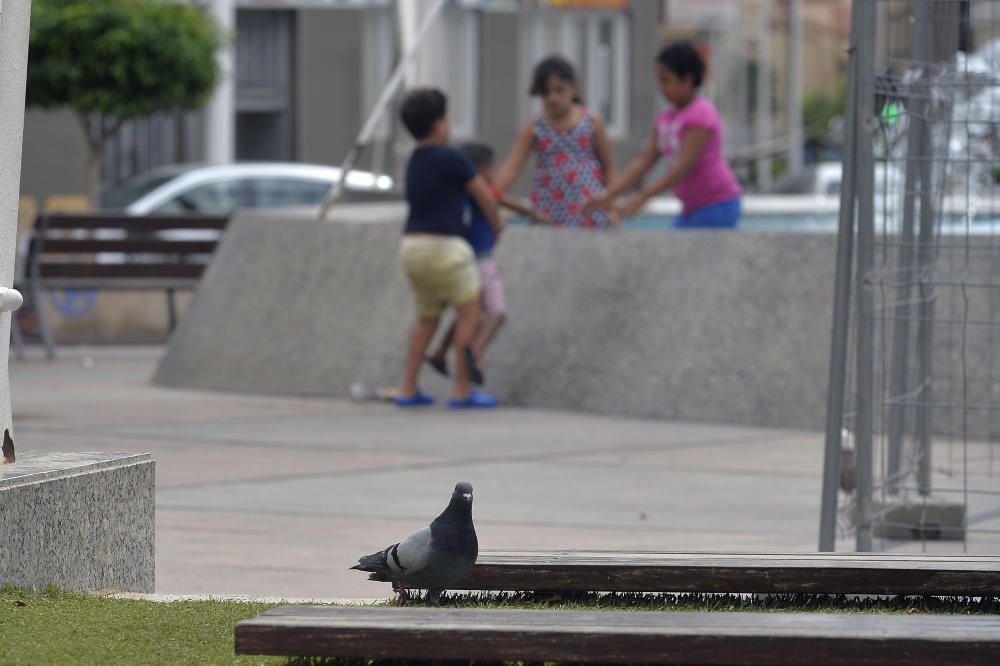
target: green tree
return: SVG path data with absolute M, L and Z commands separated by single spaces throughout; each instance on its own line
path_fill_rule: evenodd
M 44 108 L 71 107 L 81 123 L 88 145 L 87 173 L 91 204 L 97 203 L 100 187 L 100 169 L 105 143 L 117 133 L 125 121 L 161 111 L 200 108 L 220 78 L 214 52 L 223 44 L 223 33 L 209 15 L 196 6 L 161 0 L 35 0 L 32 13 L 27 81 L 27 105 Z
M 833 119 L 844 115 L 846 102 L 846 81 L 841 77 L 830 91 L 825 90 L 812 92 L 803 99 L 803 115 L 804 131 L 808 137 L 818 137 L 827 138 L 830 133 L 830 124 Z

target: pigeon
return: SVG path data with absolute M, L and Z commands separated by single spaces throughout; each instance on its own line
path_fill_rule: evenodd
M 409 598 L 406 588 L 427 589 L 430 603 L 438 607 L 441 593 L 471 569 L 478 557 L 478 542 L 472 519 L 473 488 L 469 482 L 460 482 L 455 487 L 448 506 L 430 525 L 412 534 L 404 540 L 373 554 L 362 557 L 352 569 L 370 572 L 369 580 L 393 582 L 393 590 L 397 592 L 397 605 L 403 605 Z
M 9 433 L 9 429 L 5 429 L 2 447 L 3 460 L 4 464 L 14 463 L 16 458 L 15 453 L 14 442 Z

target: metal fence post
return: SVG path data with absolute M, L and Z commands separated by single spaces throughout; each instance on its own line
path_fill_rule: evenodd
M 854 236 L 856 177 L 856 144 L 854 140 L 858 121 L 857 89 L 859 81 L 857 44 L 862 14 L 860 3 L 855 3 L 852 8 L 848 73 L 847 77 L 842 186 L 841 190 L 834 290 L 834 304 L 829 371 L 823 478 L 819 538 L 819 551 L 835 551 L 835 538 L 839 472 L 842 441 L 841 437 L 844 409 L 846 378 L 850 297 Z
M 874 267 L 874 173 L 872 131 L 874 124 L 874 67 L 876 24 L 876 3 L 871 0 L 860 2 L 863 13 L 860 38 L 857 45 L 859 90 L 857 97 L 858 114 L 856 130 L 858 215 L 857 232 L 858 237 L 856 282 L 858 310 L 857 333 L 857 415 L 855 437 L 856 446 L 858 514 L 856 544 L 857 551 L 870 551 L 872 547 L 873 437 L 874 425 L 874 344 L 875 340 L 874 291 L 871 280 Z
M 916 192 L 923 170 L 923 165 L 928 164 L 929 131 L 927 114 L 930 89 L 928 68 L 930 59 L 931 24 L 930 5 L 926 2 L 918 2 L 914 14 L 915 21 L 912 53 L 915 66 L 924 66 L 922 74 L 910 91 L 908 109 L 909 120 L 901 240 L 898 252 L 897 272 L 901 277 L 900 286 L 896 296 L 892 337 L 892 356 L 890 370 L 890 400 L 888 426 L 887 488 L 890 493 L 897 494 L 901 475 L 902 443 L 905 425 L 906 406 L 903 401 L 907 392 L 909 355 L 911 282 L 914 271 L 913 263 L 915 232 L 914 226 Z

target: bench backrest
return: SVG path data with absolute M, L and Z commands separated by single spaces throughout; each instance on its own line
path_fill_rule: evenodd
M 228 220 L 227 216 L 207 215 L 157 215 L 137 217 L 118 214 L 89 213 L 85 214 L 56 213 L 40 215 L 37 219 L 28 252 L 28 275 L 52 287 L 130 287 L 157 286 L 185 288 L 195 286 L 207 266 Z

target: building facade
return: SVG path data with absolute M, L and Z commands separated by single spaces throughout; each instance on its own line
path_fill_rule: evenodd
M 586 104 L 605 118 L 617 156 L 624 160 L 636 152 L 646 137 L 659 101 L 651 68 L 660 41 L 661 3 L 641 0 L 518 2 L 500 0 L 460 1 L 452 1 L 428 36 L 419 59 L 419 82 L 441 86 L 449 95 L 455 140 L 476 138 L 490 143 L 504 156 L 522 122 L 537 108 L 527 94 L 532 65 L 550 53 L 562 53 L 577 65 Z M 340 164 L 400 56 L 396 5 L 388 0 L 236 0 L 234 133 L 236 160 L 271 160 Z M 164 114 L 128 123 L 106 150 L 102 177 L 105 189 L 160 165 L 204 160 L 205 128 L 203 112 Z M 29 111 L 26 118 L 22 194 L 44 201 L 49 195 L 85 193 L 85 148 L 82 130 L 70 111 Z M 398 175 L 409 145 L 393 114 L 381 124 L 359 167 Z

